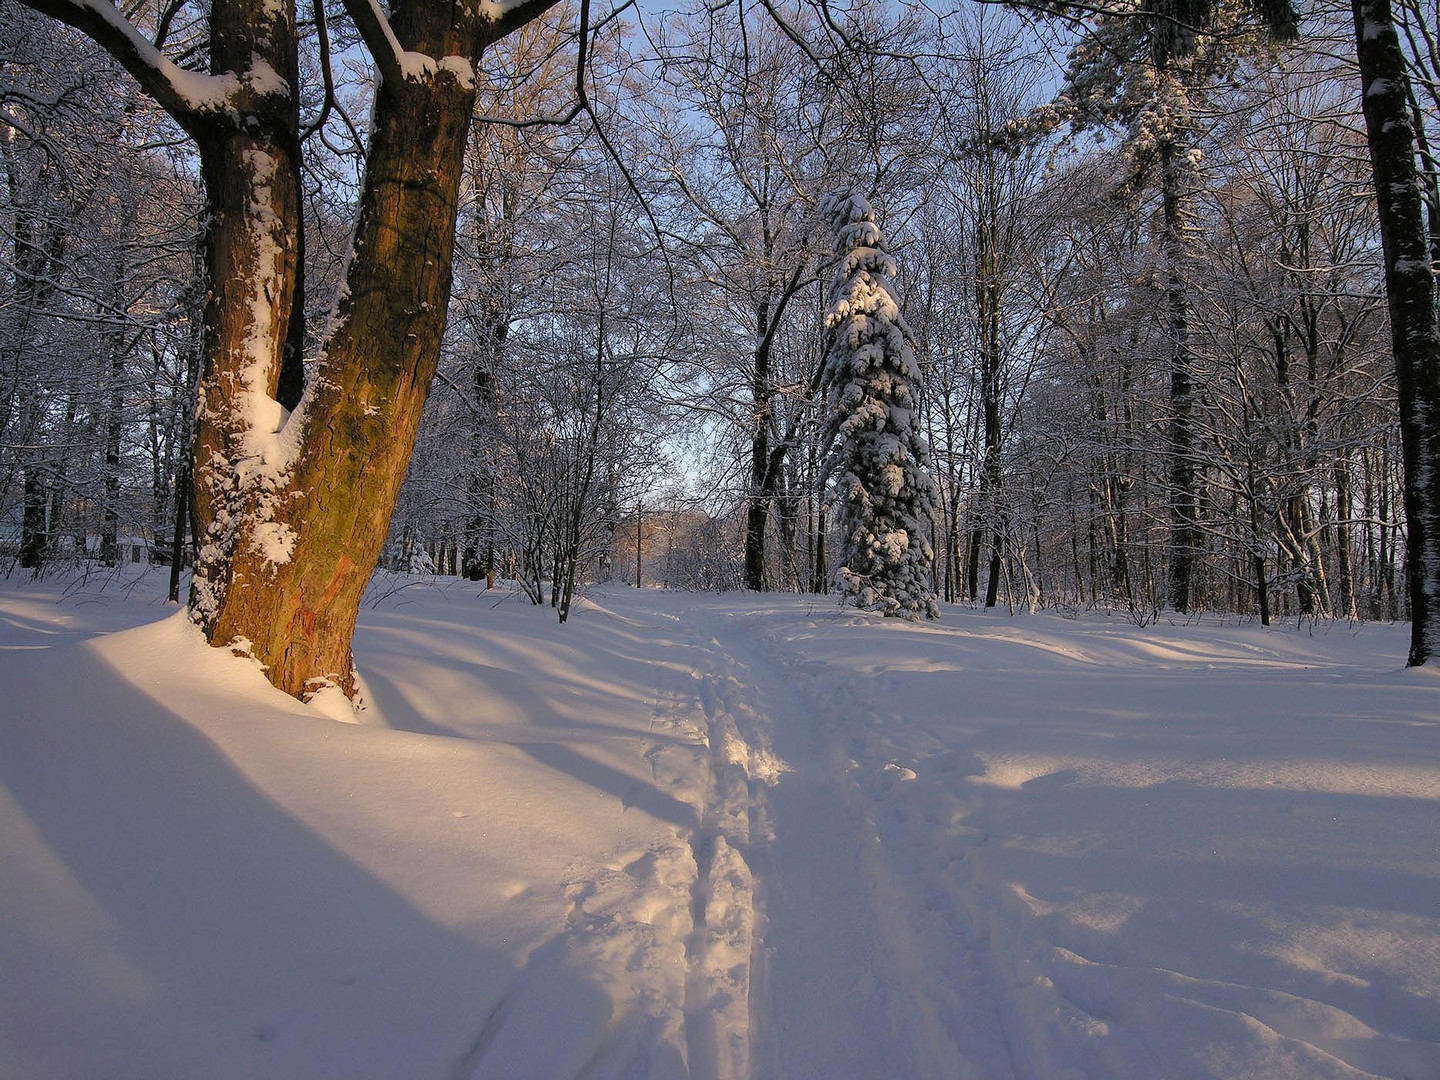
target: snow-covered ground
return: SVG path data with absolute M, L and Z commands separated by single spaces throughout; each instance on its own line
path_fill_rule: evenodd
M 1404 627 L 1131 624 L 1095 614 L 1072 620 L 947 609 L 941 624 L 907 624 L 844 613 L 822 598 L 600 590 L 563 625 L 515 595 L 456 582 L 380 581 L 362 618 L 356 652 L 371 703 L 357 724 L 338 723 L 271 690 L 251 663 L 205 647 L 151 579 L 134 589 L 9 581 L 0 585 L 0 1071 L 4 1080 L 475 1080 L 745 1080 L 1325 1078 L 1440 1078 L 1440 674 L 1403 671 Z

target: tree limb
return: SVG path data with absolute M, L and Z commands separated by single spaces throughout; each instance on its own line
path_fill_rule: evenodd
M 20 0 L 31 8 L 80 30 L 105 49 L 182 128 L 193 136 L 206 127 L 205 117 L 222 115 L 239 83 L 233 75 L 215 76 L 188 71 L 179 67 L 169 59 L 107 0 Z
M 377 0 L 344 0 L 344 5 L 362 39 L 380 71 L 382 80 L 396 83 L 403 79 L 404 71 L 403 56 L 405 52 Z

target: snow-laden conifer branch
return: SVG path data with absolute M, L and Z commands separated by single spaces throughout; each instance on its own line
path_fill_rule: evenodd
M 1079 30 L 1088 30 L 1090 20 L 1140 19 L 1145 21 L 1163 50 L 1171 57 L 1193 55 L 1200 34 L 1212 39 L 1237 38 L 1249 33 L 1249 28 L 1224 28 L 1216 20 L 1208 0 L 1117 0 L 1113 2 L 1090 2 L 1086 0 L 976 0 L 981 3 L 1023 10 L 1041 16 L 1063 20 Z M 1299 16 L 1290 0 L 1250 0 L 1250 11 L 1272 40 L 1292 41 L 1298 36 Z
M 842 561 L 836 576 L 840 591 L 860 608 L 908 618 L 939 616 L 931 578 L 932 553 L 923 525 L 931 513 L 936 489 L 927 471 L 929 450 L 917 426 L 920 374 L 909 331 L 886 284 L 896 274 L 894 260 L 883 250 L 881 232 L 868 199 L 854 194 L 832 193 L 821 200 L 820 213 L 828 219 L 835 237 L 838 263 L 829 296 L 826 329 L 829 346 L 821 377 L 827 406 L 825 480 L 830 486 L 828 502 L 836 511 L 842 538 Z

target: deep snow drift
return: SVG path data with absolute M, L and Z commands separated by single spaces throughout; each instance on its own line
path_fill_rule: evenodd
M 1050 1080 L 1440 1078 L 1440 675 L 1402 670 L 1406 628 L 1133 624 L 1099 615 L 1014 617 L 950 607 L 938 626 L 843 613 L 821 598 L 599 590 L 560 628 L 549 610 L 463 582 L 377 581 L 355 645 L 372 706 L 347 725 L 274 693 L 251 663 L 205 647 L 181 615 L 149 600 L 163 587 L 0 583 L 0 1076 L 8 1080 L 312 1080 L 952 1078 Z

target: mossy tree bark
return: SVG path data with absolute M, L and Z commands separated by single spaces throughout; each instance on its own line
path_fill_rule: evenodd
M 202 623 L 214 644 L 244 639 L 279 688 L 300 696 L 321 682 L 333 682 L 353 694 L 350 644 L 361 596 L 376 563 L 414 445 L 419 420 L 437 362 L 448 306 L 458 186 L 474 92 L 469 83 L 443 72 L 427 81 L 382 82 L 354 251 L 335 331 L 318 366 L 304 411 L 299 453 L 280 486 L 251 496 L 272 505 L 255 517 L 283 542 L 294 541 L 286 559 L 276 561 L 275 551 L 255 542 L 234 544 L 227 566 L 230 578 L 212 617 Z

